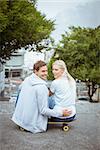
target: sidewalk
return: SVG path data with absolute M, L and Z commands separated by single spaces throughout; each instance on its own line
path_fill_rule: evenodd
M 14 110 L 14 102 L 4 101 L 0 101 L 0 144 L 1 148 L 0 150 L 35 150 L 33 149 L 40 150 L 53 150 L 51 149 L 58 150 L 99 150 L 100 148 L 100 103 L 90 103 L 86 101 L 78 101 L 76 105 L 77 109 L 77 120 L 71 123 L 70 122 L 71 127 L 69 131 L 67 132 L 62 131 L 61 128 L 57 129 L 57 128 L 48 129 L 48 131 L 44 133 L 32 134 L 33 133 L 19 131 L 16 126 L 10 119 Z

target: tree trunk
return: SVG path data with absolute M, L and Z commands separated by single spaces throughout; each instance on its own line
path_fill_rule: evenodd
M 88 89 L 89 101 L 92 102 L 97 102 L 97 100 L 95 101 L 92 99 L 93 95 L 96 91 L 97 88 L 95 83 L 93 82 L 89 82 L 87 83 Z

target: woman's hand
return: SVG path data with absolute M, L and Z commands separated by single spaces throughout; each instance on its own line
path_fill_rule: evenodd
M 70 116 L 72 112 L 73 111 L 65 109 L 64 108 L 63 113 L 64 118 L 66 116 Z
M 48 87 L 49 91 L 49 96 L 52 96 L 54 93 L 51 92 L 49 88 Z

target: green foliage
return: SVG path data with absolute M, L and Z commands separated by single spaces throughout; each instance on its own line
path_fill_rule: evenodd
M 58 56 L 58 59 L 60 59 L 64 60 L 68 68 L 68 70 L 74 78 L 79 79 L 86 82 L 89 89 L 88 94 L 89 92 L 90 101 L 92 101 L 92 97 L 97 88 L 97 84 L 100 84 L 100 26 L 94 29 L 90 28 L 72 27 L 68 28 L 70 29 L 70 32 L 64 32 L 66 33 L 62 35 L 62 39 L 59 43 L 57 47 L 55 52 L 55 56 Z
M 49 63 L 48 66 L 48 80 L 53 80 L 54 78 L 52 71 L 52 65 L 55 60 L 55 58 L 52 58 Z
M 44 39 L 45 39 L 49 38 L 50 34 L 54 29 L 54 22 L 50 20 L 47 20 L 45 16 L 43 15 L 38 11 L 37 10 L 35 6 L 36 0 L 8 0 L 2 0 L 4 1 L 0 1 L 0 58 L 5 59 L 9 59 L 12 53 L 19 48 L 23 47 L 27 47 L 30 43 L 30 45 L 34 44 L 36 46 L 36 50 L 39 50 L 39 46 L 38 43 L 39 43 Z M 30 2 L 32 1 L 32 3 Z
M 3 8 L 1 9 L 0 10 L 0 32 L 2 32 L 6 27 L 8 23 L 7 12 L 7 8 L 6 1 L 4 0 L 5 1 L 0 1 L 0 8 Z
M 92 82 L 100 84 L 99 74 L 100 75 L 99 63 L 100 55 L 100 27 L 94 28 L 96 29 L 88 28 L 74 27 L 70 27 L 70 32 L 68 33 L 67 31 L 63 36 L 62 34 L 62 39 L 59 44 L 56 50 L 55 56 L 56 55 L 58 55 L 60 60 L 61 59 L 64 60 L 68 68 L 68 69 L 74 77 L 75 78 L 77 78 L 83 81 L 87 81 L 85 80 L 87 79 Z

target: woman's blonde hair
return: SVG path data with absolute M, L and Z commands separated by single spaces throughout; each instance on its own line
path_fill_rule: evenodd
M 76 85 L 76 83 L 73 77 L 68 73 L 66 65 L 64 61 L 62 60 L 56 60 L 53 64 L 53 65 L 57 65 L 59 68 L 64 70 L 64 74 L 63 72 L 62 77 L 64 77 L 68 79 L 70 83 L 73 83 L 71 84 L 75 83 Z

